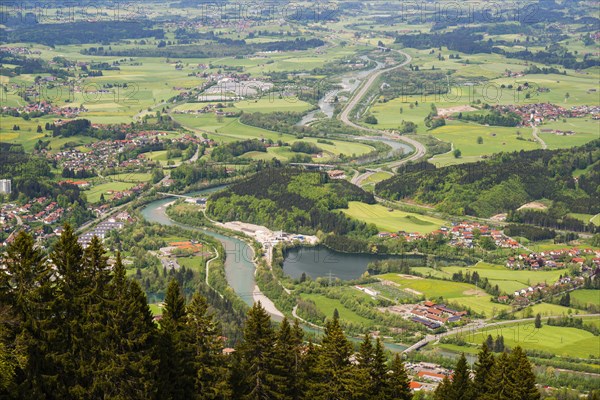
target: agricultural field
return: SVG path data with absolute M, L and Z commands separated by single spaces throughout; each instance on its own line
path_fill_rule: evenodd
M 595 139 L 600 138 L 600 120 L 595 120 L 584 118 L 570 118 L 565 121 L 558 121 L 545 124 L 540 126 L 540 136 L 550 149 L 565 148 L 583 145 Z M 574 135 L 563 136 L 548 132 L 543 131 L 547 129 L 565 131 L 574 131 Z
M 260 113 L 279 112 L 277 111 L 286 112 L 304 112 L 309 110 L 313 107 L 309 104 L 296 98 L 273 98 L 268 96 L 255 100 L 245 100 L 235 103 L 235 107 L 249 113 L 262 112 Z
M 102 194 L 104 194 L 105 200 L 109 201 L 112 196 L 108 191 L 122 191 L 127 190 L 136 185 L 136 183 L 118 182 L 108 182 L 101 184 L 97 185 L 88 190 L 84 191 L 87 197 L 88 202 L 93 203 L 98 203 Z
M 393 273 L 378 275 L 377 278 L 384 281 L 391 281 L 400 286 L 400 288 L 407 289 L 412 293 L 418 296 L 423 295 L 429 298 L 435 298 L 441 296 L 447 299 L 453 299 L 468 296 L 487 296 L 487 294 L 473 285 L 460 282 L 446 281 L 434 279 L 422 278 L 410 275 L 405 275 Z
M 148 173 L 134 172 L 128 173 L 130 172 L 121 173 L 112 175 L 105 176 L 105 178 L 121 182 L 149 182 L 152 178 L 152 174 Z
M 493 338 L 502 334 L 506 346 L 510 348 L 520 346 L 526 350 L 539 350 L 560 356 L 584 358 L 600 356 L 600 338 L 587 331 L 581 329 L 566 327 L 549 326 L 544 323 L 540 329 L 536 329 L 532 320 L 517 324 L 509 324 L 486 328 L 479 331 L 460 336 L 470 345 L 480 345 L 491 334 Z M 469 347 L 451 346 L 452 350 L 457 350 L 469 352 L 474 352 L 478 351 L 476 347 Z M 448 346 L 441 344 L 441 348 Z
M 160 164 L 164 166 L 168 164 L 169 162 L 170 161 L 176 164 L 180 163 L 182 159 L 181 157 L 176 157 L 169 159 L 168 156 L 168 151 L 166 150 L 161 150 L 157 151 L 151 152 L 143 154 L 145 157 L 151 160 L 160 162 Z
M 367 325 L 372 324 L 370 320 L 359 315 L 347 308 L 337 299 L 331 299 L 323 295 L 322 294 L 311 294 L 301 294 L 302 299 L 312 300 L 316 305 L 319 311 L 329 318 L 333 315 L 335 309 L 337 309 L 341 320 L 360 325 Z
M 574 291 L 570 293 L 571 300 L 573 304 L 589 305 L 593 305 L 600 306 L 600 290 L 583 289 L 579 289 Z
M 0 142 L 7 142 L 22 145 L 25 151 L 29 152 L 33 151 L 35 144 L 40 140 L 46 141 L 50 140 L 51 152 L 58 152 L 66 142 L 72 142 L 78 145 L 90 143 L 97 140 L 89 137 L 74 136 L 69 138 L 52 138 L 52 132 L 43 130 L 41 134 L 37 132 L 37 126 L 44 128 L 46 123 L 52 123 L 56 120 L 56 116 L 45 116 L 28 120 L 18 117 L 9 116 L 3 115 L 0 119 Z M 20 130 L 16 131 L 12 130 L 14 125 L 20 126 Z
M 468 162 L 475 162 L 481 160 L 483 156 L 503 152 L 510 152 L 522 150 L 533 150 L 541 148 L 538 142 L 534 142 L 531 128 L 516 128 L 484 126 L 472 123 L 451 122 L 447 125 L 431 131 L 432 135 L 443 141 L 452 143 L 454 150 L 459 149 L 462 154 L 460 158 L 455 158 L 452 152 L 435 156 L 429 161 L 436 165 L 443 166 Z M 482 137 L 483 143 L 478 145 L 477 141 L 478 137 Z M 519 137 L 525 140 L 516 139 Z M 516 135 L 518 131 L 521 135 Z
M 566 307 L 555 304 L 545 303 L 536 304 L 514 314 L 518 318 L 528 318 L 534 316 L 539 313 L 542 317 L 557 316 L 563 316 L 571 314 L 585 314 L 585 311 L 579 310 L 575 308 L 571 307 Z
M 492 285 L 498 285 L 501 290 L 509 294 L 513 292 L 535 284 L 544 282 L 551 284 L 557 281 L 561 275 L 565 275 L 568 271 L 565 269 L 545 271 L 512 270 L 500 265 L 495 265 L 483 262 L 470 267 L 445 267 L 441 269 L 450 276 L 455 273 L 460 272 L 464 274 L 468 271 L 472 274 L 476 271 L 481 278 L 487 278 Z
M 379 204 L 373 205 L 357 202 L 350 202 L 348 209 L 341 210 L 347 215 L 363 222 L 375 224 L 380 230 L 390 232 L 405 231 L 411 233 L 417 233 L 426 234 L 438 229 L 447 222 L 433 217 L 407 212 L 396 210 L 391 211 L 387 208 Z
M 443 297 L 445 301 L 451 304 L 455 303 L 469 308 L 475 312 L 489 318 L 504 310 L 510 310 L 510 306 L 491 302 L 492 297 L 474 285 L 466 283 L 435 279 L 423 278 L 413 276 L 391 273 L 376 276 L 378 279 L 395 283 L 399 289 L 407 292 L 408 294 L 416 296 L 424 295 L 427 299 L 436 299 L 439 297 Z

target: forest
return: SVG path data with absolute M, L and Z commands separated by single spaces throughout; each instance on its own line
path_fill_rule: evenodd
M 555 217 L 564 221 L 569 212 L 596 214 L 600 211 L 600 204 L 598 200 L 600 181 L 600 140 L 595 140 L 583 146 L 570 149 L 552 150 L 537 150 L 495 154 L 486 160 L 475 163 L 450 166 L 439 168 L 405 168 L 406 173 L 376 184 L 376 192 L 382 197 L 394 200 L 410 198 L 422 203 L 435 205 L 441 210 L 458 215 L 471 215 L 487 217 L 503 212 L 513 211 L 529 201 L 544 199 L 553 200 L 557 213 Z M 576 180 L 572 175 L 574 171 L 588 167 L 593 166 Z M 514 222 L 527 222 L 515 218 Z
M 303 172 L 299 169 L 291 168 L 275 168 L 262 171 L 241 182 L 232 185 L 226 190 L 212 195 L 208 201 L 207 211 L 211 217 L 220 221 L 242 221 L 266 226 L 273 229 L 297 233 L 314 234 L 318 231 L 343 235 L 352 235 L 360 237 L 368 237 L 378 232 L 376 228 L 351 219 L 333 210 L 347 207 L 349 201 L 361 201 L 372 204 L 376 201 L 372 195 L 346 181 L 329 181 L 327 174 L 318 172 Z
M 164 37 L 164 29 L 152 29 L 153 23 L 149 21 L 143 21 L 105 21 L 92 23 L 84 22 L 78 22 L 55 24 L 42 24 L 20 25 L 19 29 L 11 30 L 0 29 L 0 37 L 4 36 L 3 41 L 9 43 L 32 42 L 50 46 L 89 43 L 108 43 L 126 39 L 152 38 L 160 39 Z
M 271 51 L 286 51 L 305 50 L 322 46 L 326 43 L 319 39 L 311 39 L 297 38 L 294 40 L 287 40 L 259 43 L 252 43 L 248 44 L 243 41 L 234 41 L 224 45 L 221 41 L 207 44 L 195 44 L 167 45 L 154 48 L 138 48 L 118 50 L 112 50 L 105 47 L 101 52 L 98 48 L 93 51 L 87 48 L 80 52 L 85 55 L 91 54 L 105 56 L 130 57 L 156 57 L 179 58 L 205 58 L 229 56 L 239 56 L 258 52 Z
M 10 399 L 214 399 L 409 400 L 413 398 L 406 369 L 399 353 L 390 359 L 380 339 L 366 335 L 356 351 L 342 330 L 337 312 L 328 321 L 319 345 L 305 340 L 303 331 L 297 320 L 291 325 L 286 318 L 276 328 L 259 302 L 248 311 L 243 326 L 243 336 L 231 351 L 225 352 L 219 324 L 205 298 L 198 292 L 187 298 L 175 278 L 169 283 L 162 316 L 155 323 L 140 285 L 128 277 L 119 252 L 111 269 L 104 248 L 96 237 L 86 249 L 81 248 L 71 227 L 67 225 L 48 255 L 38 248 L 29 234 L 21 232 L 6 251 L 6 268 L 0 271 L 0 397 Z M 457 362 L 451 379 L 445 378 L 433 395 L 434 400 L 468 400 L 485 399 L 532 400 L 540 398 L 532 365 L 519 346 L 494 355 L 484 342 L 472 371 L 463 355 Z

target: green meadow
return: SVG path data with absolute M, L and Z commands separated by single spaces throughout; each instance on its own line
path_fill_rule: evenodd
M 515 128 L 484 126 L 472 123 L 451 122 L 447 125 L 436 129 L 430 132 L 433 136 L 443 141 L 452 143 L 454 150 L 459 149 L 462 154 L 460 158 L 455 158 L 452 152 L 435 156 L 429 161 L 435 164 L 442 166 L 460 163 L 480 161 L 484 156 L 502 152 L 510 152 L 522 150 L 533 150 L 541 148 L 538 142 L 533 141 L 532 130 L 529 128 Z M 478 137 L 482 137 L 484 143 L 480 144 L 477 141 Z M 519 140 L 516 132 L 521 132 L 520 136 L 525 140 Z
M 513 348 L 519 345 L 526 350 L 539 350 L 560 356 L 569 357 L 587 358 L 600 356 L 600 337 L 595 336 L 591 333 L 581 329 L 565 327 L 549 326 L 544 323 L 540 329 L 535 329 L 533 320 L 521 323 L 500 325 L 465 334 L 459 334 L 461 338 L 473 347 L 450 346 L 449 349 L 474 353 L 478 351 L 477 347 L 490 335 L 494 338 L 502 334 L 506 346 Z M 443 344 L 439 347 L 446 348 Z
M 446 222 L 434 217 L 396 210 L 391 210 L 379 204 L 371 205 L 358 202 L 349 202 L 349 208 L 340 210 L 347 215 L 355 219 L 368 223 L 374 223 L 380 230 L 390 232 L 405 231 L 411 233 L 417 232 L 418 233 L 426 234 L 438 229 Z
M 392 273 L 377 276 L 378 279 L 394 282 L 401 288 L 405 289 L 407 288 L 417 292 L 431 299 L 441 296 L 446 299 L 454 301 L 454 299 L 472 296 L 482 298 L 480 297 L 490 298 L 487 294 L 474 285 L 460 282 L 447 281 L 434 279 L 430 279 Z
M 340 300 L 332 299 L 320 294 L 301 294 L 302 299 L 311 300 L 316 304 L 318 310 L 322 312 L 326 317 L 331 318 L 337 308 L 341 320 L 360 325 L 364 325 L 366 326 L 371 324 L 370 320 L 359 315 L 357 313 L 343 305 Z
M 583 289 L 579 289 L 574 291 L 570 293 L 572 303 L 576 304 L 580 304 L 585 306 L 588 305 L 593 305 L 600 306 L 600 290 Z
M 464 274 L 469 271 L 472 275 L 475 270 L 481 278 L 487 278 L 492 285 L 498 285 L 501 290 L 509 294 L 532 285 L 545 282 L 551 284 L 557 281 L 561 275 L 565 275 L 568 271 L 565 269 L 545 271 L 512 270 L 500 265 L 495 265 L 483 262 L 480 262 L 471 267 L 445 267 L 441 270 L 448 275 L 449 280 L 454 273 L 461 272 Z
M 104 194 L 105 200 L 110 200 L 113 196 L 107 192 L 111 190 L 114 191 L 120 191 L 127 190 L 136 185 L 135 183 L 121 182 L 108 182 L 106 183 L 100 184 L 92 187 L 92 188 L 83 192 L 87 195 L 87 200 L 91 203 L 98 203 L 102 194 Z

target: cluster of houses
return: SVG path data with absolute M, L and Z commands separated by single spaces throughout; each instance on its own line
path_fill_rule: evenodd
M 29 47 L 11 46 L 3 46 L 1 47 L 0 48 L 0 52 L 4 52 L 8 53 L 12 55 L 40 55 L 42 51 L 28 48 Z
M 435 390 L 440 383 L 447 377 L 450 379 L 453 377 L 453 371 L 436 364 L 427 362 L 418 362 L 414 363 L 408 362 L 404 364 L 410 379 L 409 386 L 413 392 L 424 391 L 430 392 Z
M 3 114 L 19 115 L 33 113 L 33 112 L 40 113 L 44 115 L 54 115 L 66 118 L 75 118 L 82 112 L 88 111 L 84 106 L 79 107 L 75 106 L 55 106 L 43 99 L 44 93 L 39 94 L 39 88 L 35 86 L 31 87 L 22 87 L 14 83 L 11 90 L 16 93 L 34 100 L 33 102 L 23 106 L 15 107 L 3 106 L 1 109 Z
M 131 216 L 128 212 L 121 212 L 114 217 L 100 223 L 92 230 L 82 235 L 78 238 L 78 243 L 85 249 L 90 243 L 93 237 L 95 236 L 102 240 L 104 240 L 108 234 L 110 232 L 114 230 L 121 230 L 125 225 L 127 223 L 133 222 L 133 218 Z M 58 228 L 54 231 L 58 234 L 60 234 L 63 228 Z
M 497 247 L 517 249 L 521 245 L 515 240 L 507 236 L 501 230 L 492 229 L 487 225 L 482 224 L 475 222 L 461 222 L 459 223 L 454 223 L 449 227 L 443 226 L 433 232 L 429 235 L 441 235 L 449 240 L 448 244 L 456 247 L 473 248 L 477 234 L 481 237 L 490 237 Z M 402 231 L 396 233 L 380 232 L 379 235 L 380 238 L 397 238 L 402 237 L 408 242 L 425 239 L 427 236 L 417 233 L 409 233 Z
M 119 158 L 119 154 L 145 146 L 150 146 L 159 144 L 164 140 L 167 134 L 163 132 L 147 131 L 128 134 L 124 140 L 103 140 L 92 143 L 86 146 L 90 150 L 85 152 L 75 148 L 67 149 L 61 151 L 54 154 L 46 152 L 47 158 L 54 161 L 63 168 L 67 168 L 77 172 L 85 171 L 89 172 L 94 171 L 98 172 L 108 168 L 145 168 L 155 163 L 144 155 L 140 154 L 134 158 L 125 159 Z M 189 135 L 185 135 L 171 139 L 172 142 L 195 143 L 199 144 L 204 143 L 210 145 L 211 141 L 201 138 Z
M 542 298 L 548 294 L 565 292 L 572 289 L 581 287 L 584 283 L 584 277 L 574 277 L 566 276 L 560 278 L 558 281 L 552 284 L 540 283 L 517 290 L 510 296 L 506 295 L 500 296 L 496 299 L 500 303 L 508 304 L 511 303 L 518 306 L 525 306 L 538 299 Z
M 21 225 L 24 230 L 30 230 L 30 224 L 35 223 L 41 223 L 48 225 L 58 222 L 63 216 L 66 210 L 58 205 L 58 203 L 46 197 L 40 197 L 29 200 L 26 204 L 20 205 L 12 203 L 3 203 L 0 207 L 0 230 L 10 235 L 0 244 L 5 246 L 11 243 L 15 238 L 18 231 L 17 226 Z M 40 228 L 40 232 L 34 232 L 36 237 L 45 236 L 44 229 Z
M 570 249 L 561 249 L 544 251 L 537 253 L 521 254 L 517 256 L 507 258 L 506 266 L 511 269 L 524 270 L 522 269 L 538 270 L 544 268 L 558 269 L 563 268 L 568 264 L 580 264 L 582 268 L 593 267 L 590 265 L 586 265 L 586 256 L 592 256 L 592 263 L 596 267 L 600 267 L 600 251 L 589 249 L 584 249 L 572 248 Z
M 527 126 L 531 124 L 540 125 L 549 121 L 557 121 L 566 118 L 578 118 L 590 116 L 594 119 L 600 119 L 600 106 L 573 106 L 568 110 L 560 106 L 548 103 L 539 103 L 533 104 L 521 103 L 510 105 L 497 105 L 492 108 L 504 113 L 511 112 L 518 114 L 522 119 L 521 126 Z
M 426 301 L 421 304 L 414 307 L 410 313 L 411 321 L 422 324 L 423 325 L 430 329 L 437 329 L 448 323 L 453 323 L 458 322 L 467 315 L 467 311 L 460 311 L 452 309 L 443 304 L 436 304 L 430 301 Z

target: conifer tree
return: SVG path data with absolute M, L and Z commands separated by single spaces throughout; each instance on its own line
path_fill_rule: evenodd
M 516 390 L 512 375 L 511 367 L 509 364 L 509 358 L 507 352 L 502 352 L 496 359 L 485 385 L 485 393 L 479 396 L 479 399 L 484 400 L 510 400 L 517 399 L 516 394 Z
M 235 353 L 236 361 L 236 381 L 233 385 L 234 389 L 234 398 L 247 400 L 276 399 L 284 398 L 278 390 L 276 371 L 274 360 L 275 334 L 270 321 L 270 317 L 259 302 L 254 304 L 249 312 L 244 331 L 244 339 Z
M 0 383 L 0 387 L 10 388 L 16 398 L 40 398 L 43 393 L 47 346 L 44 333 L 48 326 L 51 315 L 48 311 L 53 294 L 51 281 L 52 271 L 40 249 L 36 248 L 32 236 L 21 231 L 16 237 L 14 242 L 8 246 L 5 259 L 6 269 L 0 268 L 0 371 L 3 376 Z M 6 379 L 12 377 L 11 382 Z
M 518 346 L 512 350 L 509 359 L 509 367 L 512 373 L 512 381 L 514 382 L 515 398 L 522 400 L 537 400 L 541 397 L 539 392 L 535 385 L 535 375 L 533 371 L 532 366 L 525 353 L 520 346 Z
M 402 400 L 411 400 L 413 396 L 409 385 L 410 381 L 407 374 L 404 364 L 399 354 L 396 354 L 392 361 L 390 371 L 386 376 L 386 381 L 383 398 L 387 399 Z
M 494 356 L 490 351 L 488 345 L 489 340 L 486 340 L 483 344 L 478 356 L 478 360 L 475 365 L 474 372 L 473 388 L 476 395 L 481 396 L 487 393 L 488 388 L 486 385 L 492 371 L 495 362 Z M 492 337 L 489 335 L 488 339 Z
M 353 351 L 352 346 L 345 336 L 340 325 L 339 320 L 334 312 L 334 318 L 325 325 L 325 333 L 321 346 L 318 351 L 318 357 L 310 385 L 309 398 L 333 400 L 344 400 L 361 399 L 366 395 L 368 383 L 368 376 L 363 369 L 353 367 L 350 360 Z
M 142 399 L 154 397 L 156 391 L 156 378 L 158 364 L 156 348 L 157 342 L 157 330 L 147 303 L 146 295 L 141 289 L 138 283 L 127 278 L 120 254 L 117 253 L 109 290 L 109 306 L 106 332 L 101 364 L 98 368 L 97 377 L 95 381 L 95 394 L 106 398 L 127 399 Z
M 231 391 L 228 384 L 226 362 L 223 353 L 223 341 L 219 334 L 219 330 L 212 314 L 209 314 L 207 300 L 197 291 L 188 305 L 187 313 L 186 339 L 194 350 L 195 388 L 197 399 L 206 400 L 226 399 L 231 398 Z
M 383 345 L 380 338 L 378 337 L 375 342 L 372 364 L 369 375 L 370 375 L 370 390 L 374 397 L 375 398 L 383 398 L 387 381 L 388 370 L 386 358 Z
M 172 278 L 167 289 L 164 302 L 164 310 L 161 322 L 159 351 L 160 355 L 158 384 L 159 388 L 159 398 L 164 399 L 186 399 L 193 398 L 195 391 L 195 379 L 193 366 L 194 356 L 193 350 L 184 339 L 186 323 L 186 315 L 185 301 L 178 282 Z
M 276 334 L 274 357 L 276 372 L 279 387 L 278 392 L 284 395 L 286 399 L 291 399 L 300 398 L 302 393 L 302 353 L 302 340 L 303 334 L 301 328 L 296 320 L 294 327 L 290 326 L 287 318 L 284 318 Z
M 53 371 L 48 371 L 51 376 L 52 383 L 57 397 L 66 399 L 91 397 L 90 389 L 93 383 L 95 359 L 99 341 L 98 326 L 94 321 L 98 316 L 94 313 L 100 308 L 95 306 L 102 300 L 97 296 L 97 290 L 92 279 L 92 275 L 85 262 L 83 248 L 77 243 L 77 237 L 70 225 L 66 224 L 63 231 L 50 256 L 56 268 L 57 275 L 56 282 L 56 293 L 53 310 L 56 316 L 53 320 L 53 327 L 47 332 L 50 340 L 50 358 L 54 364 Z
M 448 399 L 451 400 L 469 400 L 474 399 L 472 383 L 468 366 L 464 353 L 462 353 L 456 365 L 450 387 Z

